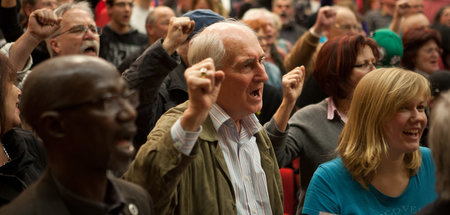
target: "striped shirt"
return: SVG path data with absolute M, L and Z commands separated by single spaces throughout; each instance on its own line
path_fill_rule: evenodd
M 209 113 L 218 136 L 218 140 L 227 165 L 236 198 L 237 214 L 260 215 L 272 215 L 265 173 L 261 165 L 259 152 L 254 135 L 263 128 L 259 123 L 255 115 L 251 114 L 240 121 L 241 129 L 239 132 L 235 123 L 226 112 L 215 103 Z M 188 132 L 183 130 L 179 119 L 171 129 L 171 135 L 175 142 L 175 146 L 184 154 L 189 155 L 201 131 L 195 132 Z

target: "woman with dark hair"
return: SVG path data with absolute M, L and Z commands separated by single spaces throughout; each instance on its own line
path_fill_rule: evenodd
M 446 5 L 446 6 L 441 7 L 436 14 L 433 21 L 433 25 L 445 25 L 449 27 L 450 27 L 450 5 Z
M 413 214 L 434 200 L 437 196 L 435 188 L 435 168 L 429 148 L 419 146 L 420 139 L 427 122 L 425 110 L 430 94 L 429 82 L 422 76 L 413 72 L 398 68 L 382 68 L 374 71 L 362 78 L 355 90 L 349 111 L 349 118 L 340 136 L 337 149 L 340 157 L 321 165 L 314 174 L 308 188 L 302 213 L 307 214 Z
M 0 206 L 4 205 L 16 197 L 33 182 L 37 180 L 46 165 L 45 155 L 41 144 L 31 131 L 27 131 L 16 127 L 20 125 L 21 121 L 19 116 L 20 112 L 18 107 L 21 91 L 14 85 L 16 78 L 16 73 L 6 56 L 2 54 L 0 54 L 0 145 Z
M 318 54 L 313 75 L 317 80 L 320 87 L 330 96 L 319 103 L 307 106 L 297 111 L 289 120 L 289 125 L 286 130 L 284 125 L 278 124 L 288 120 L 275 117 L 266 126 L 275 150 L 279 166 L 282 167 L 288 164 L 298 157 L 300 157 L 300 174 L 301 180 L 300 195 L 301 205 L 310 180 L 314 172 L 319 165 L 336 157 L 335 151 L 337 146 L 338 138 L 347 120 L 347 112 L 353 96 L 353 91 L 356 85 L 363 76 L 375 69 L 376 58 L 378 60 L 378 51 L 376 42 L 373 39 L 360 35 L 340 37 L 330 40 L 325 43 Z
M 438 70 L 439 70 L 439 60 L 441 53 L 441 37 L 439 33 L 435 30 L 428 28 L 412 28 L 405 33 L 402 38 L 404 50 L 404 55 L 401 61 L 401 65 L 407 69 L 414 71 L 428 78 L 430 74 Z

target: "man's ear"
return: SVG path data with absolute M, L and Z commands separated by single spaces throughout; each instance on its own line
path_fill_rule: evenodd
M 64 125 L 61 114 L 55 111 L 48 111 L 43 113 L 40 117 L 40 121 L 39 126 L 40 124 L 40 130 L 51 138 L 58 139 L 62 138 L 65 136 L 65 132 Z
M 61 55 L 61 52 L 58 42 L 53 38 L 49 40 L 49 43 L 51 48 L 57 55 Z

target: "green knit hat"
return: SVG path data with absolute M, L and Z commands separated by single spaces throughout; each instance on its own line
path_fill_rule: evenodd
M 403 45 L 401 39 L 397 34 L 392 31 L 388 29 L 378 29 L 371 37 L 377 42 L 379 46 L 380 56 L 380 66 L 385 67 L 398 66 L 399 63 L 403 55 Z

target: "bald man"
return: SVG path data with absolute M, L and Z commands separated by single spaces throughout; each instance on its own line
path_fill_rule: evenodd
M 133 106 L 135 95 L 127 87 L 125 82 L 120 76 L 113 65 L 97 57 L 76 55 L 53 58 L 38 65 L 29 75 L 24 85 L 21 101 L 22 114 L 24 118 L 43 141 L 48 158 L 48 168 L 39 181 L 32 185 L 11 203 L 0 210 L 1 215 L 45 214 L 151 214 L 151 199 L 147 192 L 138 186 L 113 177 L 107 174 L 107 170 L 121 168 L 127 164 L 133 153 L 133 148 L 131 140 L 136 131 L 134 123 L 136 112 Z

